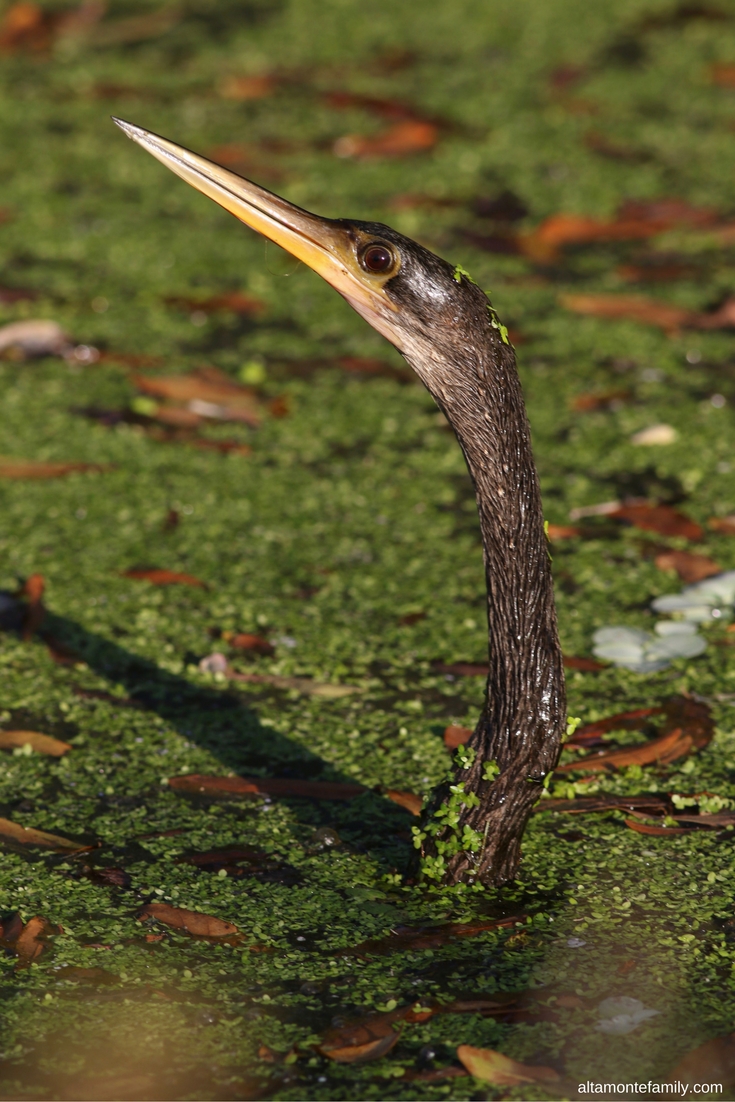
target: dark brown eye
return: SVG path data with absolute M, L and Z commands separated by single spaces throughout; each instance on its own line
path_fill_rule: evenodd
M 392 269 L 394 262 L 394 258 L 390 249 L 383 245 L 377 244 L 369 245 L 362 255 L 362 261 L 363 265 L 368 271 L 376 273 L 382 273 Z

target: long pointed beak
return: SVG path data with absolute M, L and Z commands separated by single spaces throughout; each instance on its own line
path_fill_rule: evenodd
M 373 279 L 361 271 L 357 262 L 355 236 L 348 224 L 316 216 L 226 169 L 168 140 L 113 116 L 113 121 L 131 138 L 189 184 L 219 204 L 241 221 L 296 257 L 324 278 L 373 326 L 395 344 L 398 336 L 395 324 L 395 309 L 382 290 L 382 280 Z

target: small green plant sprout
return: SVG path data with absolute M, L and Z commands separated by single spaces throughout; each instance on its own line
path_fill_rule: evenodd
M 476 282 L 467 270 L 462 265 L 458 264 L 454 267 L 453 278 L 458 283 L 460 283 L 463 276 L 468 282 L 476 285 Z
M 501 323 L 493 306 L 488 301 L 487 308 L 490 315 L 490 325 L 499 332 L 502 342 L 507 345 L 510 345 L 508 330 L 506 326 Z
M 563 741 L 568 741 L 582 724 L 582 719 L 579 717 L 568 717 L 566 727 L 565 737 Z
M 464 745 L 460 745 L 457 749 L 454 760 L 455 764 L 459 767 L 465 769 L 470 769 L 476 758 L 476 749 Z
M 446 858 L 461 852 L 477 852 L 483 843 L 482 835 L 465 824 L 460 833 L 459 819 L 463 807 L 473 808 L 480 805 L 480 798 L 474 792 L 466 792 L 464 783 L 449 786 L 449 798 L 439 807 L 423 830 L 416 827 L 412 828 L 414 847 L 420 850 L 424 840 L 428 835 L 435 839 L 437 855 L 425 857 L 422 862 L 422 873 L 427 879 L 440 881 L 446 868 Z
M 492 782 L 500 772 L 500 768 L 497 762 L 493 760 L 490 760 L 483 763 L 483 780 L 490 782 Z

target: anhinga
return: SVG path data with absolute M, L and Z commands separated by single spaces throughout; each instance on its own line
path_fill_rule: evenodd
M 136 126 L 115 119 L 124 132 L 184 180 L 316 271 L 404 356 L 448 419 L 463 451 L 476 494 L 485 563 L 489 641 L 489 674 L 483 713 L 451 780 L 434 791 L 418 835 L 426 868 L 447 885 L 463 881 L 497 885 L 515 876 L 523 830 L 547 775 L 556 765 L 566 721 L 564 678 L 538 480 L 532 454 L 528 424 L 513 349 L 484 292 L 465 273 L 384 224 L 318 217 L 192 152 Z

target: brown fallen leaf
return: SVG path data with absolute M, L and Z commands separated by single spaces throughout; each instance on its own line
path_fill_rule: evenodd
M 708 524 L 711 529 L 723 535 L 735 535 L 735 513 L 724 517 L 713 517 L 709 519 Z
M 582 528 L 575 526 L 563 525 L 548 523 L 546 527 L 546 535 L 550 541 L 571 538 L 576 538 L 582 535 Z
M 217 90 L 219 95 L 223 98 L 241 101 L 245 101 L 264 98 L 274 93 L 282 81 L 274 74 L 261 74 L 250 76 L 231 76 L 224 79 L 219 85 Z
M 187 374 L 151 375 L 138 374 L 131 377 L 132 383 L 141 391 L 152 396 L 182 402 L 197 399 L 214 403 L 232 404 L 239 399 L 245 402 L 251 402 L 257 399 L 257 393 L 251 388 L 240 385 L 224 373 L 215 368 L 205 367 Z
M 261 636 L 254 634 L 226 631 L 222 633 L 222 638 L 231 646 L 238 649 L 251 651 L 265 656 L 272 657 L 275 653 L 275 649 L 272 643 L 267 639 Z
M 628 828 L 641 834 L 662 836 L 688 833 L 688 829 L 683 827 L 667 827 L 643 823 L 635 819 L 626 819 L 625 824 Z
M 445 728 L 443 735 L 444 744 L 448 750 L 453 750 L 467 742 L 473 733 L 472 729 L 457 725 L 450 725 Z
M 721 572 L 722 568 L 715 562 L 706 556 L 678 550 L 668 550 L 655 555 L 655 564 L 659 569 L 667 571 L 675 571 L 681 580 L 688 584 L 697 582 Z
M 674 1078 L 683 1083 L 693 1083 L 716 1082 L 724 1087 L 732 1087 L 735 1083 L 735 1032 L 708 1040 L 690 1052 L 680 1060 L 667 1078 L 669 1082 Z
M 44 12 L 40 6 L 28 0 L 21 0 L 5 10 L 0 27 L 0 53 L 11 53 L 21 50 L 36 53 L 45 52 L 52 43 L 55 20 L 50 12 Z
M 665 735 L 641 745 L 590 755 L 582 759 L 569 762 L 557 766 L 555 772 L 562 773 L 577 771 L 596 772 L 623 768 L 633 765 L 668 764 L 688 754 L 692 748 L 691 740 L 686 737 L 679 728 Z
M 6 818 L 0 818 L 0 842 L 12 845 L 32 846 L 59 852 L 70 853 L 82 853 L 94 849 L 96 845 L 84 845 L 70 840 L 64 837 L 31 828 L 26 828 Z
M 631 320 L 654 326 L 673 333 L 683 328 L 694 326 L 699 316 L 694 312 L 680 307 L 639 296 L 598 293 L 600 294 L 563 294 L 559 296 L 559 301 L 562 306 L 571 311 L 579 314 L 616 320 Z
M 622 280 L 633 283 L 644 282 L 667 282 L 695 278 L 699 273 L 699 269 L 693 264 L 667 258 L 665 255 L 659 256 L 653 254 L 643 262 L 619 265 L 615 270 L 615 274 Z
M 477 1078 L 494 1085 L 512 1087 L 530 1083 L 545 1083 L 558 1082 L 561 1077 L 553 1068 L 544 1066 L 531 1066 L 519 1063 L 494 1050 L 477 1048 L 467 1045 L 460 1045 L 457 1049 L 457 1056 L 470 1074 Z
M 626 796 L 601 793 L 587 797 L 576 797 L 572 799 L 542 799 L 534 809 L 536 813 L 553 812 L 576 814 L 584 814 L 620 810 L 629 811 L 639 810 L 651 814 L 668 814 L 674 809 L 667 797 L 655 795 L 640 795 Z
M 627 200 L 619 208 L 615 219 L 606 221 L 582 215 L 563 213 L 552 215 L 530 233 L 519 237 L 520 249 L 532 259 L 547 263 L 556 259 L 565 246 L 624 240 L 646 240 L 677 226 L 695 228 L 709 227 L 717 222 L 717 214 L 713 209 L 694 207 L 682 200 L 662 198 L 658 200 Z
M 400 1033 L 396 1031 L 370 1041 L 357 1045 L 330 1048 L 323 1045 L 319 1047 L 319 1051 L 325 1056 L 338 1063 L 362 1063 L 381 1058 L 393 1048 L 399 1039 Z
M 41 916 L 32 916 L 24 926 L 13 947 L 19 959 L 15 967 L 16 972 L 28 967 L 38 959 L 48 948 L 48 937 L 58 933 L 60 929 Z
M 468 923 L 451 923 L 434 926 L 410 927 L 397 927 L 387 936 L 376 939 L 369 939 L 351 948 L 338 950 L 338 955 L 359 956 L 385 955 L 397 951 L 418 951 L 438 948 L 457 938 L 475 936 L 486 931 L 515 926 L 526 922 L 526 915 L 515 915 L 497 919 Z
M 607 668 L 606 664 L 600 662 L 596 660 L 584 657 L 578 656 L 563 655 L 563 664 L 565 668 L 576 670 L 583 672 L 598 672 Z
M 605 515 L 624 521 L 639 529 L 650 531 L 666 536 L 681 536 L 694 542 L 701 540 L 704 534 L 702 527 L 684 514 L 668 505 L 639 502 L 612 503 Z
M 70 744 L 50 736 L 38 732 L 22 730 L 6 730 L 0 732 L 0 749 L 12 749 L 30 745 L 33 750 L 39 753 L 58 758 L 63 756 L 73 748 Z
M 244 937 L 236 925 L 213 916 L 177 907 L 164 903 L 148 903 L 138 910 L 136 917 L 140 922 L 151 919 L 195 937 L 220 940 L 229 939 L 233 944 L 242 941 Z
M 413 793 L 389 789 L 384 793 L 388 799 L 409 811 L 412 815 L 416 816 L 420 815 L 423 803 L 422 797 Z
M 222 795 L 238 796 L 243 795 L 268 795 L 278 797 L 293 797 L 323 799 L 350 800 L 368 791 L 363 785 L 336 782 L 300 780 L 293 778 L 263 778 L 225 777 L 194 774 L 187 774 L 182 776 L 169 778 L 169 787 L 180 792 L 213 796 Z
M 651 716 L 664 714 L 664 707 L 648 707 L 650 708 L 637 709 L 602 718 L 580 726 L 564 744 L 565 747 L 578 746 L 583 746 L 602 743 L 602 735 L 615 730 L 642 730 Z
M 208 314 L 224 310 L 248 316 L 259 316 L 266 310 L 266 303 L 254 296 L 238 291 L 232 291 L 206 297 L 202 299 L 184 296 L 166 296 L 163 301 L 168 305 L 179 307 L 187 311 L 201 311 Z
M 63 477 L 73 473 L 102 473 L 115 469 L 113 465 L 76 462 L 50 462 L 4 458 L 0 458 L 0 478 L 17 479 L 47 479 Z
M 631 765 L 668 764 L 708 745 L 714 734 L 714 724 L 709 706 L 686 695 L 672 697 L 663 706 L 665 717 L 661 736 L 642 744 L 589 755 L 581 759 L 557 766 L 555 772 L 564 773 L 573 771 L 594 772 L 623 768 Z
M 619 408 L 632 397 L 631 391 L 622 389 L 617 389 L 600 392 L 578 394 L 571 402 L 571 408 L 578 412 L 591 412 Z
M 436 145 L 439 137 L 439 128 L 432 122 L 408 118 L 397 122 L 377 135 L 370 136 L 355 134 L 347 135 L 334 142 L 333 150 L 336 155 L 343 158 L 372 159 L 406 156 L 429 151 Z
M 189 574 L 156 568 L 142 569 L 132 569 L 122 572 L 122 576 L 136 580 L 143 580 L 157 586 L 180 585 L 203 588 L 208 588 L 205 582 Z
M 22 637 L 24 641 L 29 641 L 42 625 L 46 615 L 46 610 L 43 604 L 43 597 L 45 589 L 45 580 L 43 575 L 37 573 L 29 576 L 23 583 L 19 595 L 26 603 L 22 631 Z

